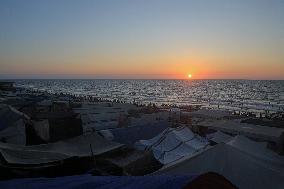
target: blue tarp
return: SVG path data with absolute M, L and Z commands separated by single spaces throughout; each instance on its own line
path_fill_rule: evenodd
M 0 188 L 3 189 L 66 189 L 107 189 L 111 188 L 120 189 L 172 189 L 182 188 L 188 183 L 195 179 L 198 176 L 171 176 L 167 175 L 151 176 L 98 176 L 93 176 L 88 174 L 86 175 L 68 176 L 64 177 L 52 178 L 37 178 L 17 179 L 5 181 L 0 181 Z
M 152 138 L 170 126 L 169 122 L 167 121 L 160 121 L 158 122 L 153 124 L 136 126 L 131 127 L 114 129 L 110 130 L 114 137 L 114 141 L 124 144 L 132 145 L 136 142 L 140 140 L 146 140 Z

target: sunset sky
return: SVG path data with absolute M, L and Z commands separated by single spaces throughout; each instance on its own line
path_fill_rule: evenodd
M 284 79 L 284 0 L 99 0 L 0 0 L 0 78 L 99 78 L 186 79 L 190 73 L 194 79 Z

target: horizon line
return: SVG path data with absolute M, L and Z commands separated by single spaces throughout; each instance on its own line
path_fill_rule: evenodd
M 260 81 L 283 81 L 284 79 L 253 79 L 235 78 L 203 78 L 205 79 L 197 78 L 186 79 L 176 78 L 0 78 L 1 81 L 8 80 L 184 80 L 188 81 L 195 80 L 242 80 L 255 81 L 259 80 Z

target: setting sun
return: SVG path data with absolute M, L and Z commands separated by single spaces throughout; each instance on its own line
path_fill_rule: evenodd
M 188 74 L 188 78 L 191 78 L 193 76 L 190 74 Z

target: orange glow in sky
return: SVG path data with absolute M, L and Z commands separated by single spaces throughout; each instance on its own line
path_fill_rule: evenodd
M 263 1 L 249 1 L 244 0 L 234 1 L 182 1 L 178 0 L 166 1 L 121 1 L 88 1 L 88 3 L 80 3 L 76 1 L 30 1 L 21 3 L 16 1 L 0 1 L 0 15 L 1 33 L 4 37 L 0 36 L 0 79 L 7 78 L 87 78 L 94 79 L 98 78 L 123 79 L 278 79 L 284 79 L 284 27 L 283 23 L 284 13 L 283 1 L 274 1 L 270 3 Z

